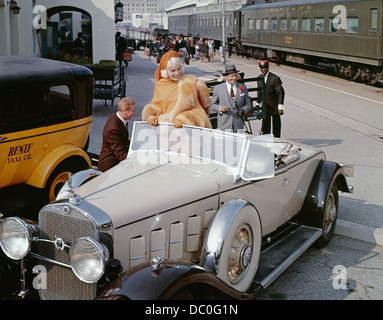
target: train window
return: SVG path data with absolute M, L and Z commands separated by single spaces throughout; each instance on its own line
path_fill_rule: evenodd
M 358 18 L 347 18 L 347 24 L 346 33 L 349 34 L 358 34 Z
M 297 18 L 294 18 L 290 19 L 290 31 L 295 32 L 299 31 L 298 30 L 298 20 Z
M 277 31 L 277 20 L 276 18 L 272 18 L 271 21 L 271 31 Z
M 254 26 L 254 20 L 252 19 L 248 19 L 248 30 L 253 30 Z
M 339 26 L 340 22 L 339 18 L 330 18 L 330 32 L 333 33 L 337 32 L 339 30 Z
M 255 24 L 255 28 L 256 30 L 260 30 L 261 28 L 261 19 L 256 19 Z
M 262 29 L 264 30 L 268 30 L 269 28 L 269 20 L 266 18 L 262 20 Z
M 324 33 L 324 18 L 315 18 L 315 33 Z
M 302 18 L 302 32 L 310 32 L 310 18 Z
M 371 9 L 371 29 L 377 29 L 378 25 L 378 10 L 376 9 Z
M 285 18 L 281 19 L 280 20 L 280 30 L 283 31 L 287 31 L 287 19 Z

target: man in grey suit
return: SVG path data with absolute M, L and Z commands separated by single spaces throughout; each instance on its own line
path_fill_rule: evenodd
M 247 88 L 244 84 L 237 84 L 238 72 L 235 65 L 229 64 L 225 68 L 224 75 L 226 80 L 225 82 L 214 87 L 210 107 L 212 112 L 218 113 L 217 124 L 218 129 L 223 130 L 230 130 L 234 132 L 238 130 L 244 129 L 244 122 L 243 117 L 251 108 L 251 102 Z

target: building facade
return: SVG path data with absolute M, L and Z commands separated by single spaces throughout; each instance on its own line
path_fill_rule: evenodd
M 70 41 L 74 40 L 78 32 L 82 30 L 82 25 L 86 19 L 91 20 L 91 27 L 90 31 L 92 40 L 93 63 L 97 63 L 101 60 L 114 60 L 115 52 L 115 0 L 89 0 L 85 1 L 69 0 L 0 0 L 0 55 L 12 55 L 43 56 L 50 48 L 55 48 L 61 40 L 61 34 L 63 26 L 67 28 L 66 32 L 70 37 L 66 40 Z M 19 14 L 15 10 L 16 6 L 20 9 Z

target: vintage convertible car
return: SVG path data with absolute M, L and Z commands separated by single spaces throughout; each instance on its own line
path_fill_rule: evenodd
M 345 171 L 341 165 L 326 160 L 323 152 L 314 148 L 274 138 L 270 135 L 250 136 L 188 126 L 176 129 L 169 123 L 153 127 L 144 122 L 135 122 L 128 158 L 115 167 L 104 173 L 93 170 L 82 171 L 74 175 L 59 193 L 58 199 L 40 210 L 38 224 L 27 223 L 15 217 L 5 219 L 0 226 L 0 245 L 7 258 L 21 261 L 34 259 L 37 279 L 32 281 L 42 299 L 145 299 L 206 298 L 219 297 L 224 294 L 232 298 L 249 299 L 265 288 L 313 243 L 323 246 L 330 241 L 333 234 L 338 212 L 338 191 L 352 192 L 352 187 L 347 184 Z

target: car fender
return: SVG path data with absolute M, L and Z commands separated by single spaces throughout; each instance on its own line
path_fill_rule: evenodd
M 56 200 L 58 200 L 66 197 L 69 195 L 80 186 L 85 183 L 89 181 L 95 177 L 103 173 L 101 171 L 93 169 L 89 169 L 87 170 L 83 170 L 76 173 L 71 177 L 72 179 L 71 186 L 70 188 L 69 184 L 67 180 L 59 192 L 56 198 Z
M 69 144 L 65 144 L 57 147 L 47 154 L 39 163 L 26 182 L 28 184 L 32 186 L 40 188 L 44 188 L 47 181 L 54 170 L 60 163 L 69 158 L 74 157 L 80 157 L 91 169 L 92 165 L 91 160 L 85 151 L 79 148 Z
M 12 273 L 6 257 L 0 248 L 0 300 L 2 300 L 9 295 L 9 289 L 7 288 L 13 288 L 14 284 L 14 276 Z
M 353 192 L 353 188 L 347 185 L 346 176 L 342 167 L 338 164 L 334 162 L 324 161 L 320 161 L 312 180 L 304 201 L 302 208 L 303 218 L 303 223 L 310 226 L 319 226 L 323 215 L 326 196 L 333 183 L 337 183 L 339 191 L 351 193 Z
M 209 295 L 230 297 L 236 299 L 242 299 L 251 298 L 254 294 L 243 294 L 231 288 L 207 270 L 198 265 L 183 261 L 167 260 L 162 260 L 158 267 L 154 267 L 148 262 L 144 263 L 140 265 L 130 269 L 121 275 L 107 287 L 98 299 L 101 300 L 116 300 L 120 299 L 143 300 L 147 300 L 186 299 L 190 298 L 195 299 L 209 299 Z M 184 297 L 187 291 L 188 296 Z
M 248 289 L 257 270 L 260 256 L 262 237 L 262 226 L 259 214 L 255 207 L 248 201 L 241 199 L 232 199 L 223 205 L 216 215 L 208 231 L 202 251 L 201 256 L 201 265 L 208 270 L 209 270 L 227 283 L 230 282 L 227 275 L 227 265 L 226 260 L 230 257 L 226 256 L 229 249 L 227 245 L 231 240 L 232 233 L 239 225 L 244 224 L 249 225 L 253 234 L 254 245 L 248 247 L 251 251 L 245 254 L 247 251 L 241 251 L 241 259 L 245 259 L 246 255 L 251 258 L 246 258 L 247 263 L 241 280 L 232 285 L 236 290 L 244 292 Z

